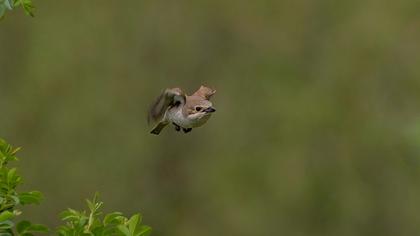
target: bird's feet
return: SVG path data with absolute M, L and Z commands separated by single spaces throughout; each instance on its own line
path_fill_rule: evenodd
M 175 126 L 175 130 L 178 131 L 182 130 L 181 129 L 180 126 L 174 123 L 172 124 Z
M 192 128 L 183 128 L 183 132 L 186 133 L 187 133 L 191 132 Z
M 191 132 L 192 128 L 182 128 L 182 129 L 184 133 L 188 133 Z M 181 127 L 175 123 L 173 123 L 173 124 L 175 128 L 175 130 L 179 132 L 181 129 Z

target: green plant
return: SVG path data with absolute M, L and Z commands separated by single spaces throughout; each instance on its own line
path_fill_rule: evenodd
M 3 18 L 7 10 L 12 10 L 19 7 L 22 7 L 27 15 L 34 16 L 33 12 L 34 8 L 33 3 L 32 5 L 32 0 L 0 0 L 0 19 Z
M 0 236 L 15 235 L 31 236 L 33 232 L 47 232 L 48 228 L 42 225 L 37 224 L 33 224 L 29 221 L 20 221 L 15 228 L 15 224 L 12 220 L 23 212 L 16 208 L 20 205 L 35 204 L 39 204 L 42 198 L 42 194 L 37 191 L 18 193 L 16 189 L 22 182 L 22 177 L 17 174 L 16 168 L 9 168 L 8 163 L 12 161 L 17 161 L 16 153 L 18 152 L 20 148 L 14 148 L 1 139 L 0 140 Z
M 89 210 L 89 212 L 83 211 L 78 211 L 71 209 L 69 209 L 61 213 L 61 219 L 67 223 L 59 228 L 57 233 L 61 236 L 92 235 L 99 236 L 145 236 L 150 235 L 151 229 L 150 227 L 141 224 L 141 214 L 135 214 L 129 219 L 125 217 L 119 212 L 115 212 L 107 214 L 101 219 L 102 214 L 99 210 L 103 204 L 103 202 L 98 201 L 98 194 L 96 194 L 92 201 L 86 199 Z
M 33 233 L 44 233 L 48 232 L 48 227 L 38 224 L 33 224 L 29 221 L 23 220 L 16 224 L 14 219 L 22 213 L 19 209 L 15 209 L 20 205 L 33 204 L 39 204 L 42 198 L 42 194 L 37 191 L 19 193 L 15 190 L 22 183 L 22 177 L 17 174 L 16 168 L 8 168 L 9 162 L 18 160 L 16 154 L 21 148 L 14 148 L 2 139 L 0 139 L 0 236 L 12 236 L 16 235 L 25 236 L 33 236 Z M 56 233 L 60 236 L 148 236 L 151 232 L 151 227 L 141 224 L 142 218 L 140 214 L 136 214 L 128 218 L 119 212 L 108 213 L 101 218 L 103 214 L 100 209 L 104 202 L 99 202 L 97 193 L 92 200 L 87 200 L 88 211 L 78 211 L 70 208 L 61 214 L 61 219 L 66 223 L 58 228 Z

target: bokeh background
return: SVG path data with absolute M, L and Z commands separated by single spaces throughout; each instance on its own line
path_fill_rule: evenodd
M 40 190 L 46 195 L 42 205 L 23 208 L 27 217 L 53 228 L 59 224 L 58 214 L 67 207 L 82 208 L 85 200 L 99 190 L 107 211 L 119 210 L 127 214 L 142 212 L 145 223 L 153 227 L 156 236 L 194 236 L 227 235 L 231 236 L 316 235 L 418 235 L 420 230 L 420 3 L 415 0 L 393 1 L 374 0 L 336 1 L 330 0 L 314 1 L 306 0 L 290 1 L 272 0 L 250 1 L 223 0 L 173 1 L 109 1 L 92 0 L 88 1 L 36 1 L 36 18 L 24 17 L 22 11 L 10 12 L 0 24 L 0 136 L 17 146 L 24 146 L 18 166 L 25 179 L 24 190 Z M 164 88 L 178 86 L 191 93 L 202 84 L 218 89 L 213 99 L 217 112 L 207 124 L 187 135 L 167 129 L 159 136 L 150 136 L 146 118 L 147 107 Z

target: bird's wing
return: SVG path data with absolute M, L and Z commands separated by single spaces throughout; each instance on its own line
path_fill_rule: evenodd
M 177 105 L 177 103 L 182 104 L 180 103 L 185 104 L 186 96 L 182 91 L 181 89 L 177 88 L 173 88 L 171 89 L 167 89 L 162 92 L 162 93 L 151 106 L 149 112 L 148 120 L 149 124 L 152 121 L 156 122 L 157 121 L 161 121 L 165 114 L 168 108 L 172 106 Z
M 203 98 L 207 100 L 209 100 L 216 92 L 217 91 L 205 86 L 201 86 L 193 95 L 194 96 L 198 96 Z

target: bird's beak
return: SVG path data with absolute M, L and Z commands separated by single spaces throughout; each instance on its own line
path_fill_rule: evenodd
M 207 113 L 212 113 L 216 111 L 213 107 L 208 107 L 208 108 L 203 111 Z

